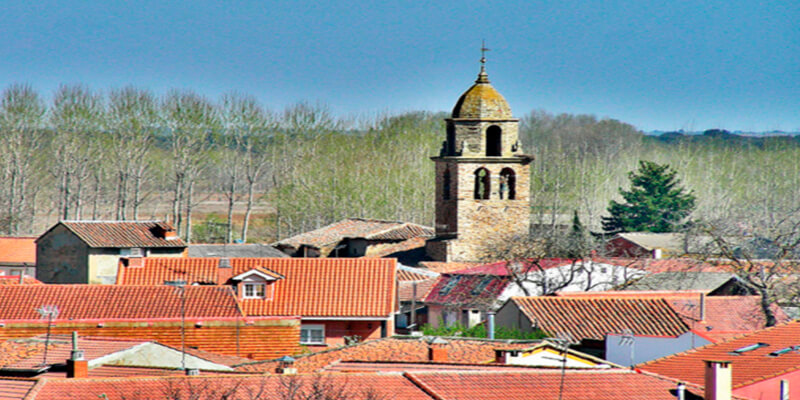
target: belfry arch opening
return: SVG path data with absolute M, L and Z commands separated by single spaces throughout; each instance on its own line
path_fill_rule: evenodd
M 442 197 L 445 201 L 450 199 L 451 187 L 451 177 L 450 170 L 446 169 L 443 174 Z
M 480 168 L 475 171 L 475 182 L 474 199 L 490 199 L 490 174 L 488 170 L 484 168 Z
M 455 127 L 450 122 L 447 126 L 446 144 L 445 142 L 446 149 L 445 154 L 447 156 L 456 156 L 456 138 Z
M 516 196 L 516 175 L 513 169 L 509 168 L 505 168 L 500 171 L 499 191 L 499 195 L 501 199 L 515 200 Z
M 502 131 L 500 127 L 496 125 L 493 125 L 486 129 L 486 156 L 502 156 Z

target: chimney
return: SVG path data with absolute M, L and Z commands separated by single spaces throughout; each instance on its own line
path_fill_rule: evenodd
M 76 331 L 72 331 L 72 349 L 70 359 L 67 360 L 67 378 L 84 378 L 88 376 L 88 361 L 84 359 L 84 351 L 78 349 L 77 340 L 78 342 L 78 335 Z
M 678 400 L 686 400 L 685 393 L 685 385 L 683 382 L 679 382 L 677 386 L 676 394 Z
M 188 376 L 199 376 L 200 374 L 200 370 L 195 368 L 190 368 L 185 370 L 185 374 Z
M 279 364 L 275 371 L 276 374 L 291 375 L 297 374 L 297 369 L 293 365 L 296 360 L 290 356 L 284 356 L 278 359 Z
M 429 342 L 429 361 L 436 362 L 448 362 L 448 352 L 445 346 L 449 343 L 445 340 L 437 337 Z
M 732 396 L 732 373 L 730 361 L 724 361 L 704 360 L 705 364 L 705 400 L 731 400 Z
M 487 333 L 487 338 L 492 340 L 495 339 L 495 317 L 496 313 L 493 311 L 488 311 L 487 314 L 487 323 L 486 327 Z
M 706 294 L 704 293 L 700 293 L 700 302 L 699 306 L 700 316 L 699 315 L 700 321 L 705 321 L 706 319 Z
M 784 379 L 780 381 L 780 400 L 788 400 L 790 399 L 789 394 L 789 381 Z
M 144 261 L 142 257 L 133 257 L 129 258 L 124 258 L 122 259 L 126 266 L 130 268 L 139 268 L 143 267 L 143 265 Z
M 224 258 L 220 258 L 218 262 L 218 268 L 232 268 L 231 263 L 229 258 L 223 257 Z

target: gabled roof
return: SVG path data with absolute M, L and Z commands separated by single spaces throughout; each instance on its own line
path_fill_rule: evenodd
M 7 340 L 0 343 L 0 369 L 36 369 L 42 367 L 46 339 L 42 336 L 32 338 Z M 78 348 L 84 351 L 84 359 L 92 360 L 106 355 L 124 350 L 146 342 L 146 340 L 115 338 L 96 338 L 78 337 Z M 70 357 L 72 346 L 71 338 L 66 335 L 54 335 L 50 338 L 47 353 L 47 365 L 62 364 Z
M 183 280 L 188 284 L 197 283 L 226 284 L 231 277 L 256 268 L 267 269 L 284 277 L 274 283 L 274 294 L 271 300 L 255 299 L 240 299 L 240 304 L 245 314 L 252 316 L 358 317 L 377 317 L 386 318 L 394 312 L 395 280 L 395 259 L 354 258 L 229 258 L 230 268 L 219 268 L 219 258 L 174 258 L 143 258 L 141 267 L 128 267 L 120 263 L 118 275 L 118 285 L 160 285 L 169 280 Z
M 335 244 L 346 238 L 359 238 L 368 240 L 401 241 L 417 237 L 428 237 L 433 236 L 434 232 L 432 228 L 412 223 L 371 219 L 353 218 L 348 218 L 315 230 L 297 235 L 277 242 L 272 245 L 298 248 L 303 245 L 318 248 Z
M 36 250 L 35 237 L 0 237 L 0 265 L 4 264 L 23 265 L 35 265 L 36 261 Z
M 25 398 L 26 394 L 33 388 L 37 381 L 30 378 L 0 378 L 0 400 L 17 400 Z
M 701 318 L 701 291 L 610 291 L 589 293 L 575 292 L 558 292 L 559 297 L 590 299 L 610 298 L 627 299 L 665 299 L 689 327 L 716 342 L 761 329 L 766 328 L 766 320 L 761 309 L 760 296 L 704 296 L 704 307 L 705 319 Z M 771 309 L 779 323 L 790 321 L 789 316 L 776 304 L 772 304 Z
M 639 368 L 689 382 L 700 384 L 704 383 L 704 360 L 726 360 L 732 362 L 732 384 L 734 389 L 746 386 L 769 378 L 800 369 L 800 346 L 800 331 L 800 321 L 793 321 L 736 338 L 726 342 L 714 344 L 661 358 L 639 365 Z M 746 348 L 760 343 L 767 345 L 761 347 L 755 346 L 751 351 Z
M 735 274 L 728 272 L 677 271 L 664 272 L 651 274 L 644 276 L 625 286 L 622 290 L 635 290 L 639 291 L 646 290 L 699 290 L 710 292 L 715 290 L 730 282 L 746 287 L 750 285 L 739 279 Z
M 688 326 L 664 299 L 638 299 L 598 298 L 594 299 L 551 297 L 513 297 L 502 307 L 506 307 L 511 303 L 515 304 L 533 325 L 553 336 L 566 335 L 569 339 L 577 342 L 583 339 L 603 340 L 608 333 L 623 333 L 629 330 L 632 334 L 639 335 L 676 337 L 691 330 Z
M 438 282 L 438 278 L 430 278 L 432 279 L 422 280 L 406 281 L 402 280 L 398 281 L 398 300 L 402 302 L 410 302 L 414 296 L 414 291 L 413 286 L 415 283 L 417 287 L 415 301 L 422 302 L 426 298 L 430 291 L 436 284 Z
M 433 272 L 442 273 L 451 273 L 457 271 L 482 265 L 481 263 L 471 262 L 446 262 L 428 261 L 424 261 L 419 263 L 419 265 Z
M 267 244 L 193 244 L 188 244 L 188 257 L 258 257 L 262 258 L 266 257 L 275 258 L 288 257 L 288 255 Z
M 297 356 L 294 366 L 301 373 L 312 373 L 317 372 L 336 362 L 343 361 L 368 361 L 425 362 L 429 360 L 429 350 L 431 342 L 438 337 L 412 337 L 408 336 L 378 339 L 310 354 Z M 535 340 L 499 340 L 456 337 L 446 337 L 436 343 L 445 342 L 438 345 L 447 351 L 448 362 L 456 364 L 486 364 L 494 361 L 496 348 L 524 350 L 540 342 Z M 236 367 L 237 371 L 250 372 L 272 371 L 278 364 L 276 360 L 241 365 Z
M 16 286 L 0 286 L 0 320 L 42 320 L 42 316 L 35 310 L 46 305 L 56 305 L 59 311 L 57 320 L 106 319 L 136 319 L 181 318 L 182 289 L 168 286 L 120 286 L 98 285 L 18 285 Z M 230 287 L 188 286 L 183 289 L 185 293 L 185 317 L 236 317 L 241 315 L 236 306 L 236 299 Z
M 178 237 L 171 239 L 165 238 L 163 232 L 174 232 L 172 225 L 166 222 L 156 221 L 60 221 L 36 240 L 38 241 L 59 225 L 64 227 L 76 235 L 91 248 L 185 248 L 186 244 Z
M 508 276 L 488 275 L 473 275 L 451 274 L 443 274 L 438 280 L 425 299 L 425 303 L 438 304 L 458 305 L 494 308 L 494 304 L 512 280 Z
M 408 267 L 401 265 L 397 265 L 397 272 L 398 280 L 403 281 L 410 281 L 421 280 L 434 279 L 439 277 L 440 273 L 433 272 L 423 268 Z

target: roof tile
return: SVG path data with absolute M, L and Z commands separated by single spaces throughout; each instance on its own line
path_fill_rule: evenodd
M 91 248 L 132 248 L 136 247 L 147 248 L 183 248 L 187 245 L 178 236 L 170 240 L 163 237 L 159 232 L 170 232 L 175 230 L 169 223 L 157 221 L 63 221 L 55 226 L 62 225 L 75 234 Z

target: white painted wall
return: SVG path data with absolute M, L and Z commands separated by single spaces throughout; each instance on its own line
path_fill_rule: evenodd
M 706 339 L 691 332 L 687 332 L 680 336 L 676 337 L 666 337 L 634 336 L 633 345 L 625 344 L 629 342 L 623 339 L 621 334 L 608 334 L 605 341 L 606 347 L 606 360 L 618 364 L 625 366 L 631 366 L 631 351 L 633 351 L 633 364 L 639 364 L 648 361 L 712 343 Z

